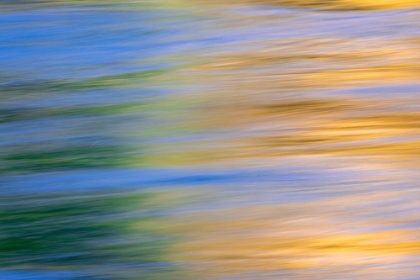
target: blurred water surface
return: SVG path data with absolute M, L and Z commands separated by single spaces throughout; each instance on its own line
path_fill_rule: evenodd
M 420 120 L 420 14 L 417 1 L 249 1 L 191 3 L 185 0 L 140 2 L 86 1 L 0 1 L 0 186 L 0 279 L 418 279 L 420 272 L 419 200 Z

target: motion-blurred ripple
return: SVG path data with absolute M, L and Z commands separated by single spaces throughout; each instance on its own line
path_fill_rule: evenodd
M 389 1 L 235 0 L 228 4 L 221 1 L 159 0 L 153 1 L 20 1 L 0 1 L 0 146 L 0 278 L 7 280 L 36 279 L 388 279 L 418 279 L 420 274 L 419 198 L 420 136 L 420 4 L 417 0 Z

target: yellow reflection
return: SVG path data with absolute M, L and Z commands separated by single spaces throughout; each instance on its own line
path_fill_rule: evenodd
M 152 165 L 193 165 L 212 162 L 216 164 L 246 159 L 279 158 L 287 156 L 328 155 L 364 156 L 397 159 L 410 159 L 418 157 L 420 152 L 420 118 L 417 106 L 418 97 L 400 95 L 399 91 L 384 94 L 380 89 L 373 93 L 352 94 L 353 89 L 374 87 L 416 84 L 420 75 L 417 38 L 386 40 L 375 46 L 362 38 L 336 39 L 305 36 L 301 38 L 266 41 L 259 46 L 249 43 L 241 43 L 236 47 L 250 47 L 251 50 L 220 54 L 206 53 L 195 58 L 200 62 L 170 75 L 167 79 L 187 81 L 191 79 L 202 86 L 199 91 L 188 94 L 179 102 L 189 109 L 187 118 L 159 130 L 164 134 L 182 126 L 184 130 L 205 133 L 208 137 L 193 138 L 177 143 L 161 143 L 148 146 L 147 162 Z M 273 19 L 261 17 L 262 22 L 270 23 Z M 194 105 L 189 101 L 194 98 Z
M 243 5 L 247 4 L 262 5 L 269 5 L 288 6 L 304 8 L 325 9 L 354 10 L 364 10 L 387 9 L 391 9 L 408 7 L 420 5 L 419 0 L 402 0 L 398 1 L 394 0 L 371 0 L 367 1 L 359 0 L 333 0 L 329 1 L 311 0 L 233 0 L 228 2 L 219 0 L 206 0 L 208 1 L 201 0 L 197 1 L 185 0 L 159 0 L 158 2 L 162 5 L 168 5 L 177 7 L 181 7 L 199 5 Z
M 267 0 L 267 3 L 270 3 L 278 5 L 285 5 L 302 7 L 321 8 L 344 9 L 389 9 L 420 5 L 420 2 L 417 0 L 403 0 L 399 1 L 393 0 L 371 0 L 367 1 L 359 0 L 335 0 L 329 1 L 307 0 Z
M 171 250 L 173 258 L 191 265 L 189 269 L 198 271 L 200 276 L 222 276 L 245 273 L 253 271 L 262 272 L 282 269 L 297 270 L 309 268 L 332 269 L 345 266 L 349 269 L 363 270 L 362 265 L 390 265 L 401 262 L 406 258 L 420 256 L 420 241 L 416 229 L 394 229 L 416 220 L 418 215 L 408 216 L 403 220 L 394 220 L 379 214 L 384 210 L 376 208 L 382 203 L 389 202 L 393 204 L 386 210 L 416 209 L 414 204 L 401 205 L 394 199 L 406 196 L 398 191 L 364 196 L 360 195 L 303 203 L 295 203 L 242 207 L 229 210 L 209 210 L 199 213 L 190 214 L 171 223 L 172 230 L 185 238 Z

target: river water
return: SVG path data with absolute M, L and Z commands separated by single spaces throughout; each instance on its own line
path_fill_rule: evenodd
M 0 5 L 0 179 L 2 196 L 0 200 L 0 279 L 32 279 L 418 279 L 420 274 L 420 187 L 420 10 L 414 6 L 381 10 L 367 9 L 338 9 L 322 3 L 315 7 L 249 2 L 177 5 L 173 3 L 135 2 L 125 3 L 64 1 L 15 4 L 6 1 Z

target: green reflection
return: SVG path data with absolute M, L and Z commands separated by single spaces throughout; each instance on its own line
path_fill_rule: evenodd
M 165 261 L 165 248 L 174 241 L 160 228 L 155 225 L 162 219 L 164 206 L 159 198 L 163 194 L 153 193 L 91 193 L 85 194 L 64 194 L 50 193 L 46 195 L 25 196 L 9 195 L 3 196 L 0 202 L 0 262 L 2 268 L 20 268 L 42 270 L 57 269 L 84 270 L 94 268 L 90 274 L 112 277 L 109 279 L 125 279 L 126 277 L 140 275 L 149 279 L 147 275 L 151 276 L 164 275 L 170 271 L 175 272 Z M 115 271 L 108 271 L 107 266 L 113 266 Z
M 10 84 L 4 83 L 0 86 L 1 92 L 10 92 L 37 93 L 46 92 L 69 91 L 79 91 L 100 89 L 116 87 L 126 87 L 138 85 L 145 82 L 147 80 L 166 73 L 177 70 L 182 68 L 184 66 L 173 66 L 164 68 L 132 72 L 121 74 L 108 75 L 82 80 L 68 80 L 64 79 L 48 80 L 36 80 Z
M 127 156 L 123 153 L 128 151 L 116 146 L 112 146 L 106 147 L 102 146 L 70 146 L 49 150 L 42 150 L 22 151 L 16 150 L 12 153 L 0 156 L 0 161 L 5 164 L 0 168 L 0 172 L 21 171 L 43 171 L 57 169 L 100 167 L 121 166 L 127 161 Z
M 13 121 L 30 120 L 42 118 L 55 117 L 74 116 L 81 115 L 79 116 L 102 115 L 124 114 L 129 113 L 139 113 L 144 109 L 145 105 L 144 103 L 123 103 L 125 104 L 107 105 L 101 106 L 79 107 L 65 107 L 59 108 L 53 107 L 34 109 L 6 109 L 0 110 L 0 123 L 12 122 Z
M 143 79 L 150 78 L 176 69 L 176 67 L 168 68 L 149 70 L 134 72 L 127 73 L 123 74 L 111 75 L 80 81 L 58 82 L 51 85 L 49 89 L 54 91 L 77 90 L 88 90 L 101 88 L 105 88 L 117 86 L 126 86 L 135 85 Z

